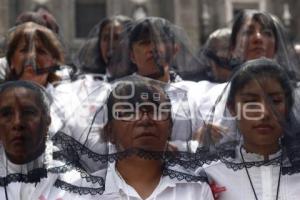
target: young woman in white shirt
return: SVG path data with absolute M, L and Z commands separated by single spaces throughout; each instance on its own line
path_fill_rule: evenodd
M 240 70 L 235 73 L 226 90 L 220 100 L 215 106 L 215 108 L 227 107 L 222 114 L 222 120 L 231 120 L 233 125 L 235 125 L 235 134 L 228 134 L 224 133 L 218 138 L 212 137 L 209 127 L 204 137 L 206 141 L 210 141 L 211 155 L 215 155 L 214 159 L 218 159 L 218 161 L 206 166 L 205 170 L 210 180 L 220 187 L 225 187 L 226 190 L 216 195 L 221 200 L 227 200 L 243 199 L 248 200 L 298 199 L 300 194 L 298 190 L 300 177 L 299 171 L 298 154 L 300 147 L 298 144 L 299 138 L 297 131 L 298 121 L 294 114 L 298 109 L 299 104 L 293 104 L 298 97 L 294 97 L 294 86 L 286 71 L 274 61 L 266 58 L 262 58 L 249 61 L 243 64 Z M 214 112 L 212 116 L 216 115 L 221 113 Z

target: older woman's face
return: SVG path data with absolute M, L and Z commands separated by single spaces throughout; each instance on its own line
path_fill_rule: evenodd
M 233 57 L 243 59 L 241 60 L 245 61 L 262 57 L 273 58 L 275 54 L 275 37 L 274 33 L 271 29 L 264 27 L 256 21 L 250 18 L 246 18 L 246 19 L 239 32 L 236 39 L 236 44 L 233 50 Z
M 19 88 L 8 89 L 0 95 L 0 126 L 1 132 L 0 136 L 1 140 L 9 159 L 13 162 L 19 164 L 24 164 L 36 158 L 43 152 L 45 144 L 45 139 L 50 122 L 50 118 L 41 108 L 41 104 L 37 100 L 36 94 L 30 90 L 21 87 Z
M 41 41 L 32 39 L 29 44 L 24 38 L 19 43 L 11 59 L 11 69 L 14 69 L 20 80 L 29 80 L 45 86 L 47 83 L 48 73 L 38 74 L 36 73 L 35 68 L 45 68 L 49 67 L 54 66 L 56 62 L 52 55 L 47 48 L 43 45 Z
M 133 148 L 138 148 L 146 150 L 155 151 L 163 151 L 167 143 L 168 137 L 170 136 L 172 128 L 170 109 L 168 102 L 162 102 L 158 105 L 146 101 L 138 104 L 134 107 L 129 106 L 127 102 L 115 104 L 113 111 L 117 116 L 109 123 L 110 131 L 110 136 L 112 143 L 113 143 L 123 150 Z

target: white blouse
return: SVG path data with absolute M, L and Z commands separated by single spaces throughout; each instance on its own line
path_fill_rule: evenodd
M 192 98 L 196 99 L 196 106 L 199 110 L 202 116 L 202 118 L 206 120 L 209 119 L 209 115 L 211 111 L 211 108 L 215 105 L 218 98 L 222 93 L 228 83 L 227 82 L 219 84 L 220 83 L 214 83 L 207 81 L 201 81 L 199 82 L 198 82 L 196 87 L 192 88 L 191 92 Z
M 48 172 L 47 177 L 43 178 L 37 183 L 31 183 L 19 182 L 13 181 L 5 186 L 0 186 L 0 200 L 70 200 L 80 200 L 89 199 L 90 195 L 81 195 L 76 193 L 70 192 L 65 189 L 62 189 L 55 186 L 55 182 L 59 179 L 66 182 L 68 184 L 74 185 L 82 187 L 92 187 L 89 183 L 82 179 L 80 173 L 75 170 L 71 170 L 67 172 L 62 174 L 58 173 L 52 173 Z M 13 176 L 16 174 L 26 174 L 30 171 L 43 165 L 42 163 L 45 163 L 45 159 L 48 160 L 44 153 L 35 160 L 23 165 L 15 164 L 8 160 L 3 150 L 3 146 L 0 144 L 0 178 L 8 177 L 6 175 Z M 7 199 L 6 198 L 6 191 L 7 193 Z
M 10 183 L 6 186 L 0 187 L 0 199 L 6 200 L 5 190 L 6 188 L 8 200 L 26 200 L 41 199 L 45 198 L 49 199 L 49 194 L 56 197 L 51 199 L 63 197 L 64 196 L 57 191 L 56 190 L 55 195 L 52 191 L 54 183 L 57 179 L 58 175 L 54 174 L 49 174 L 46 178 L 42 178 L 37 184 L 33 183 L 13 182 Z M 7 174 L 12 175 L 20 173 L 25 174 L 34 169 L 34 167 L 41 166 L 39 163 L 43 162 L 44 158 L 44 154 L 42 155 L 34 161 L 23 165 L 14 164 L 8 160 L 3 149 L 2 144 L 0 147 L 1 156 L 0 171 L 0 177 L 5 177 Z
M 188 183 L 184 181 L 178 181 L 176 178 L 172 179 L 168 176 L 162 176 L 159 183 L 153 192 L 146 200 L 190 200 L 194 199 L 201 200 L 213 200 L 212 194 L 208 184 L 204 183 Z M 142 200 L 138 193 L 136 192 L 134 188 L 127 184 L 121 176 L 115 169 L 115 165 L 111 165 L 108 169 L 105 186 L 106 188 L 104 194 L 102 195 L 102 199 L 135 200 Z
M 278 198 L 280 200 L 295 200 L 300 198 L 300 174 L 288 175 L 281 175 L 280 182 L 279 181 L 279 176 L 280 166 L 276 165 L 271 165 L 267 166 L 254 167 L 248 168 L 249 175 L 251 180 L 253 184 L 254 189 L 257 196 L 258 200 L 275 200 L 276 196 L 278 183 L 280 183 Z M 238 170 L 234 171 L 233 169 L 229 168 L 222 162 L 219 161 L 204 167 L 205 172 L 207 173 L 208 177 L 216 183 L 218 187 L 225 187 L 227 191 L 221 192 L 219 200 L 255 200 L 254 192 L 252 188 L 245 168 Z M 264 159 L 257 154 L 249 153 L 242 151 L 245 161 L 256 161 Z M 241 163 L 240 157 L 238 152 L 236 160 Z M 276 157 L 280 155 L 280 152 L 270 156 L 271 157 Z
M 185 141 L 191 139 L 192 135 L 197 129 L 203 125 L 203 121 L 198 104 L 197 103 L 199 99 L 193 94 L 195 91 L 199 94 L 203 94 L 204 91 L 200 90 L 202 89 L 196 91 L 197 83 L 190 81 L 182 81 L 174 83 L 170 83 L 170 87 L 168 87 L 167 92 L 170 98 L 172 106 L 172 118 L 173 122 L 172 133 L 172 140 Z
M 56 87 L 52 94 L 54 100 L 51 106 L 51 115 L 52 121 L 50 129 L 52 136 L 67 123 L 67 133 L 80 142 L 86 142 L 86 136 L 87 130 L 92 120 L 97 109 L 105 103 L 107 98 L 110 91 L 110 85 L 102 81 L 94 80 L 92 76 L 87 75 L 82 79 L 78 80 L 74 82 L 63 83 Z M 92 135 L 93 133 L 96 139 L 100 133 L 97 128 L 101 128 L 106 123 L 105 119 L 96 119 L 95 122 L 99 122 L 98 127 L 96 127 L 97 130 L 92 129 Z M 103 118 L 103 114 L 98 115 Z M 105 108 L 104 110 L 100 113 L 104 113 Z

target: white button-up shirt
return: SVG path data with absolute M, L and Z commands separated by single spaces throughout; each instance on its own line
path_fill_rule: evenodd
M 204 167 L 205 171 L 210 178 L 216 182 L 217 186 L 221 187 L 226 187 L 226 191 L 221 193 L 219 200 L 254 200 L 255 198 L 254 193 L 252 188 L 245 168 L 240 169 L 235 171 L 233 169 L 229 168 L 222 162 L 218 161 L 208 166 Z M 254 167 L 248 168 L 249 175 L 253 184 L 254 189 L 258 199 L 261 200 L 272 200 L 276 199 L 277 188 L 279 180 L 279 176 L 280 166 L 276 165 L 271 165 L 267 166 Z M 292 175 L 281 175 L 280 185 L 279 190 L 279 200 L 296 200 L 300 199 L 300 174 L 296 174 Z M 263 160 L 263 157 L 259 155 L 247 152 L 243 150 L 243 154 L 245 161 L 252 161 Z M 280 156 L 280 152 L 270 156 L 273 157 Z M 240 163 L 240 156 L 236 156 Z
M 10 200 L 78 200 L 95 199 L 95 200 L 100 198 L 100 194 L 93 195 L 87 194 L 77 193 L 68 190 L 69 185 L 80 188 L 88 187 L 86 188 L 98 188 L 102 186 L 96 183 L 92 183 L 86 179 L 82 177 L 80 172 L 76 170 L 72 169 L 68 171 L 61 173 L 54 173 L 48 172 L 47 177 L 41 178 L 39 182 L 35 183 L 27 183 L 23 181 L 19 182 L 13 178 L 18 174 L 22 174 L 25 176 L 31 171 L 40 167 L 43 167 L 43 163 L 48 162 L 44 160 L 50 161 L 45 154 L 40 155 L 37 159 L 28 163 L 24 164 L 15 164 L 8 160 L 5 154 L 4 149 L 2 145 L 0 145 L 0 178 L 2 182 L 5 177 L 8 182 L 6 185 L 0 185 L 0 200 L 6 200 L 6 191 L 7 193 L 7 199 Z M 63 187 L 59 187 L 55 184 L 58 179 L 66 183 Z M 57 161 L 58 165 L 56 166 L 65 166 L 64 163 Z
M 162 176 L 159 183 L 150 196 L 145 200 L 190 200 L 194 199 L 201 200 L 213 200 L 212 194 L 208 184 L 204 183 L 189 183 L 185 181 L 180 181 L 176 179 L 172 179 L 168 176 Z M 134 200 L 142 200 L 142 199 L 135 189 L 126 183 L 119 173 L 115 170 L 115 165 L 111 165 L 108 169 L 106 179 L 106 183 L 105 187 L 106 187 L 104 194 L 102 195 L 103 199 Z

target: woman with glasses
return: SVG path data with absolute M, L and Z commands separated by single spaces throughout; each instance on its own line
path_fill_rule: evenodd
M 69 137 L 63 131 L 55 135 L 53 140 L 57 142 L 64 140 L 66 145 L 62 146 L 62 150 L 65 150 L 67 146 L 71 147 L 78 156 L 78 161 L 83 166 L 94 172 L 93 175 L 104 179 L 105 190 L 101 196 L 105 199 L 180 199 L 184 198 L 189 199 L 213 199 L 209 186 L 205 183 L 206 179 L 206 175 L 195 175 L 186 164 L 189 158 L 190 153 L 179 149 L 189 141 L 183 139 L 176 143 L 172 138 L 172 132 L 173 120 L 180 120 L 177 111 L 186 107 L 172 108 L 173 105 L 169 97 L 170 85 L 155 80 L 133 75 L 114 82 L 106 104 L 101 108 L 97 109 L 86 130 L 82 135 L 85 142 L 78 142 L 75 138 Z M 91 142 L 94 137 L 97 130 L 98 136 L 97 141 Z M 183 106 L 187 101 L 182 101 Z
M 108 99 L 108 121 L 104 129 L 104 133 L 111 146 L 117 152 L 123 156 L 110 165 L 106 180 L 108 181 L 107 189 L 104 194 L 109 195 L 116 193 L 129 199 L 133 198 L 142 199 L 196 199 L 212 199 L 209 187 L 204 183 L 199 183 L 191 181 L 190 183 L 185 180 L 178 180 L 174 173 L 174 179 L 171 178 L 170 169 L 168 169 L 168 159 L 172 159 L 168 153 L 171 148 L 168 144 L 171 136 L 172 125 L 171 108 L 171 103 L 169 98 L 160 85 L 143 83 L 144 82 L 137 83 L 136 80 L 133 84 L 127 83 L 120 83 L 113 90 Z M 121 98 L 131 95 L 132 90 L 136 92 L 126 100 Z

